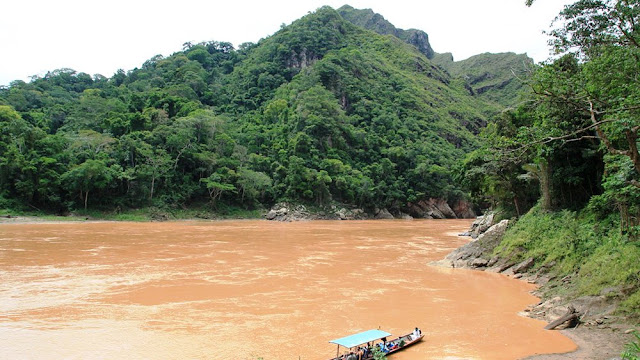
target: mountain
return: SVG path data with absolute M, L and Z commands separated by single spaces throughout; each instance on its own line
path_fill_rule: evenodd
M 243 44 L 237 51 L 229 43 L 213 41 L 197 44 L 185 44 L 184 50 L 167 57 L 157 56 L 128 72 L 120 71 L 109 78 L 60 69 L 27 83 L 18 81 L 0 91 L 0 169 L 0 207 L 28 206 L 63 212 L 76 209 L 117 209 L 143 207 L 183 208 L 206 203 L 212 208 L 231 207 L 255 208 L 285 201 L 324 205 L 338 202 L 367 209 L 388 208 L 395 212 L 408 211 L 423 200 L 442 198 L 454 201 L 465 197 L 453 179 L 459 160 L 479 145 L 475 135 L 503 107 L 468 90 L 466 84 L 430 60 L 427 34 L 413 38 L 425 40 L 418 46 L 411 45 L 412 31 L 394 31 L 394 36 L 382 35 L 351 23 L 340 12 L 324 6 L 255 44 Z M 374 13 L 370 23 L 388 26 Z
M 389 22 L 381 15 L 374 12 L 370 9 L 356 9 L 348 5 L 344 5 L 336 11 L 346 20 L 357 26 L 370 30 L 382 35 L 392 35 L 415 47 L 429 59 L 433 58 L 435 54 L 429 42 L 428 35 L 422 30 L 411 29 L 407 30 L 399 29 Z
M 472 96 L 478 96 L 484 99 L 507 107 L 515 105 L 522 94 L 528 91 L 526 80 L 532 72 L 534 61 L 525 54 L 505 53 L 496 54 L 488 53 L 477 55 L 461 61 L 453 62 L 453 56 L 449 53 L 435 55 L 432 61 L 450 73 L 452 76 L 463 80 L 466 87 Z
M 455 79 L 462 80 L 470 95 L 480 97 L 485 100 L 509 107 L 516 104 L 521 93 L 527 90 L 525 83 L 531 71 L 533 60 L 524 54 L 507 53 L 497 54 L 488 53 L 477 55 L 465 60 L 455 62 L 451 53 L 436 53 L 430 45 L 428 36 L 424 31 L 412 29 L 406 30 L 396 28 L 381 15 L 370 9 L 356 9 L 346 4 L 337 10 L 344 19 L 356 25 L 383 35 L 391 35 L 415 47 L 435 64 L 443 68 Z

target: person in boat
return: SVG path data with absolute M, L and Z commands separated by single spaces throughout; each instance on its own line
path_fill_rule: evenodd
M 417 327 L 416 327 L 413 332 L 413 338 L 414 340 L 420 337 L 421 335 L 421 330 Z
M 398 348 L 398 344 L 394 341 L 390 342 L 387 345 L 388 350 L 390 351 Z

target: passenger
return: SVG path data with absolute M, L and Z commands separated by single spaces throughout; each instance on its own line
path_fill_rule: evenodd
M 413 338 L 414 340 L 420 337 L 421 335 L 421 330 L 417 327 L 416 327 L 413 332 Z

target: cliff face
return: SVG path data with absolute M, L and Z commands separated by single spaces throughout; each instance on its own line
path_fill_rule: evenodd
M 356 9 L 348 5 L 345 5 L 337 10 L 343 18 L 353 24 L 375 32 L 382 35 L 392 35 L 414 46 L 423 54 L 430 59 L 434 57 L 435 53 L 429 42 L 428 36 L 424 31 L 413 29 L 405 30 L 397 28 L 381 15 L 374 12 L 370 9 Z

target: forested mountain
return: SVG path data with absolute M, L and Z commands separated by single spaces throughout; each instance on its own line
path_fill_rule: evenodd
M 348 5 L 345 5 L 337 10 L 344 19 L 356 25 L 375 32 L 382 35 L 392 35 L 415 47 L 428 58 L 432 59 L 436 54 L 430 45 L 428 35 L 423 30 L 412 29 L 406 30 L 397 28 L 381 15 L 376 13 L 370 9 L 356 9 Z
M 454 62 L 452 53 L 435 54 L 432 61 L 446 70 L 454 77 L 464 82 L 465 86 L 471 95 L 479 97 L 488 101 L 497 103 L 505 107 L 514 106 L 521 100 L 523 94 L 531 90 L 526 84 L 534 70 L 533 60 L 525 54 L 505 53 L 496 54 L 488 53 L 476 55 L 464 60 Z
M 429 59 L 429 53 L 392 36 L 383 36 L 348 22 L 337 11 L 325 6 L 255 44 L 243 44 L 236 50 L 228 43 L 214 41 L 197 44 L 186 43 L 183 50 L 168 57 L 157 56 L 146 61 L 140 68 L 118 72 L 109 78 L 60 68 L 28 83 L 17 80 L 0 92 L 0 209 L 25 206 L 62 212 L 77 209 L 115 209 L 153 206 L 185 206 L 222 203 L 245 207 L 268 206 L 279 200 L 320 204 L 339 202 L 369 209 L 380 208 L 402 209 L 409 203 L 434 197 L 452 200 L 466 196 L 452 178 L 456 162 L 479 145 L 475 135 L 501 107 L 471 94 L 467 87 Z
M 431 47 L 428 36 L 424 31 L 413 29 L 406 30 L 397 28 L 382 16 L 369 9 L 356 9 L 348 5 L 346 5 L 338 9 L 343 18 L 352 23 L 382 35 L 392 35 L 409 44 L 413 45 L 436 65 L 448 72 L 455 81 L 461 81 L 471 96 L 477 96 L 489 102 L 495 102 L 501 107 L 508 107 L 517 104 L 522 93 L 527 91 L 526 82 L 533 70 L 533 60 L 525 54 L 506 53 L 496 54 L 488 53 L 477 55 L 461 61 L 454 61 L 452 53 L 437 53 Z

